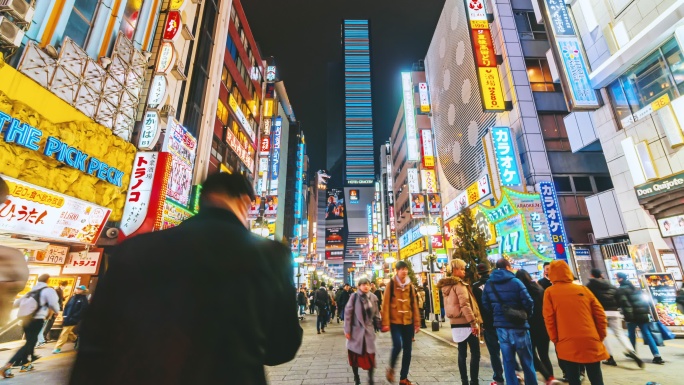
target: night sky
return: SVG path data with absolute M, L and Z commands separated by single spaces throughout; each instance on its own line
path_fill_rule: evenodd
M 326 83 L 328 62 L 343 59 L 340 32 L 342 19 L 371 19 L 373 104 L 375 152 L 388 139 L 401 101 L 400 71 L 411 69 L 412 63 L 424 59 L 445 0 L 241 0 L 254 36 L 264 58 L 273 56 L 276 60 L 280 77 L 284 82 L 297 119 L 302 122 L 307 141 L 311 170 L 326 169 Z M 340 103 L 339 108 L 343 110 L 344 106 Z

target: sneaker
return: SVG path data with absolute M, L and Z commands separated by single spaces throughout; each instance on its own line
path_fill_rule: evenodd
M 407 379 L 402 379 L 404 380 L 400 380 L 399 385 L 412 385 L 414 384 Z
M 13 378 L 14 376 L 11 371 L 11 364 L 8 364 L 0 368 L 0 376 L 2 376 L 4 378 Z
M 386 373 L 386 378 L 388 382 L 392 383 L 395 381 L 395 377 L 394 370 L 393 368 L 387 368 Z
M 637 353 L 633 351 L 626 354 L 627 357 L 632 359 L 636 362 L 639 367 L 643 369 L 645 365 L 643 361 L 635 354 Z
M 652 363 L 656 364 L 660 364 L 661 365 L 665 363 L 665 361 L 660 356 L 656 356 L 652 361 Z
M 52 354 L 57 354 L 61 353 L 61 349 L 59 348 L 57 348 L 53 350 Z
M 29 364 L 22 366 L 21 367 L 20 372 L 28 372 L 33 370 L 34 368 L 32 364 L 30 362 Z
M 36 346 L 36 348 L 41 348 L 45 346 L 46 344 L 46 342 L 40 342 L 42 343 L 38 343 Z
M 602 365 L 603 364 L 610 366 L 617 366 L 617 365 L 616 361 L 615 361 L 613 356 L 610 356 L 610 358 L 604 361 L 602 361 Z

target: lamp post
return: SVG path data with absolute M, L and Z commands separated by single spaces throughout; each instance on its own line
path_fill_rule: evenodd
M 439 232 L 439 227 L 433 224 L 425 223 L 420 226 L 419 230 L 422 236 L 428 236 L 428 254 L 427 258 L 429 266 L 429 271 L 430 275 L 428 281 L 430 285 L 430 295 L 432 295 L 434 282 L 433 283 L 434 265 L 434 259 L 432 245 L 432 236 Z M 432 305 L 434 317 L 432 321 L 432 331 L 439 331 L 438 313 L 439 309 L 436 308 L 434 299 L 433 297 Z
M 304 262 L 305 258 L 301 256 L 299 256 L 294 258 L 294 261 L 297 265 L 297 287 L 299 291 L 300 286 L 301 268 L 301 264 Z

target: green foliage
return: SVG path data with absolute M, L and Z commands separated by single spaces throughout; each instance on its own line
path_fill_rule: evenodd
M 476 225 L 474 218 L 470 209 L 465 208 L 458 217 L 457 225 L 455 233 L 455 237 L 457 241 L 457 245 L 451 257 L 464 260 L 467 263 L 465 281 L 470 283 L 474 282 L 479 278 L 476 269 L 477 264 L 482 263 L 490 266 L 487 256 L 487 248 L 484 234 Z
M 408 267 L 408 275 L 411 281 L 414 285 L 418 285 L 418 281 L 415 273 L 413 269 L 412 264 L 409 260 L 406 260 Z
M 310 277 L 313 289 L 316 290 L 321 286 L 321 282 L 319 277 L 318 276 L 317 271 L 313 271 Z

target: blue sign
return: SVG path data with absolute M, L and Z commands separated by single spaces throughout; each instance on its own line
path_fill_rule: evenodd
M 107 164 L 52 136 L 47 137 L 43 153 L 45 156 L 50 157 L 73 168 L 112 184 L 118 187 L 122 187 L 123 172 Z M 42 131 L 4 113 L 0 112 L 0 131 L 9 122 L 4 135 L 4 141 L 8 143 L 14 143 L 34 151 L 39 151 L 39 143 L 43 135 Z
M 519 171 L 517 154 L 514 149 L 510 127 L 492 127 L 491 132 L 492 138 L 500 180 L 503 186 L 517 186 L 521 185 L 521 177 Z
M 567 243 L 567 237 L 564 229 L 562 217 L 554 185 L 552 182 L 540 182 L 539 186 L 543 209 L 546 216 L 556 260 L 557 259 L 567 260 L 566 251 Z
M 575 106 L 583 106 L 587 107 L 599 105 L 595 90 L 591 86 L 588 73 L 585 62 L 584 55 L 577 37 L 570 37 L 568 38 L 557 38 L 557 42 L 559 50 L 559 54 L 562 58 L 563 65 L 572 94 Z
M 424 236 L 420 233 L 420 227 L 421 225 L 419 224 L 410 229 L 404 234 L 399 238 L 399 247 L 402 248 L 410 244 L 416 240 Z
M 303 207 L 303 169 L 305 146 L 302 142 L 298 146 L 296 164 L 296 169 L 295 174 L 296 178 L 295 183 L 295 197 L 294 218 L 299 220 L 302 216 Z
M 371 235 L 373 234 L 373 215 L 372 206 L 371 204 L 367 204 L 367 214 L 368 230 L 368 234 Z
M 553 31 L 556 36 L 574 36 L 576 35 L 573 24 L 566 6 L 565 0 L 545 0 Z
M 273 126 L 271 132 L 271 140 L 273 151 L 272 150 L 271 167 L 271 181 L 277 181 L 279 176 L 279 166 L 280 150 L 282 127 L 282 117 L 278 117 L 274 119 Z

